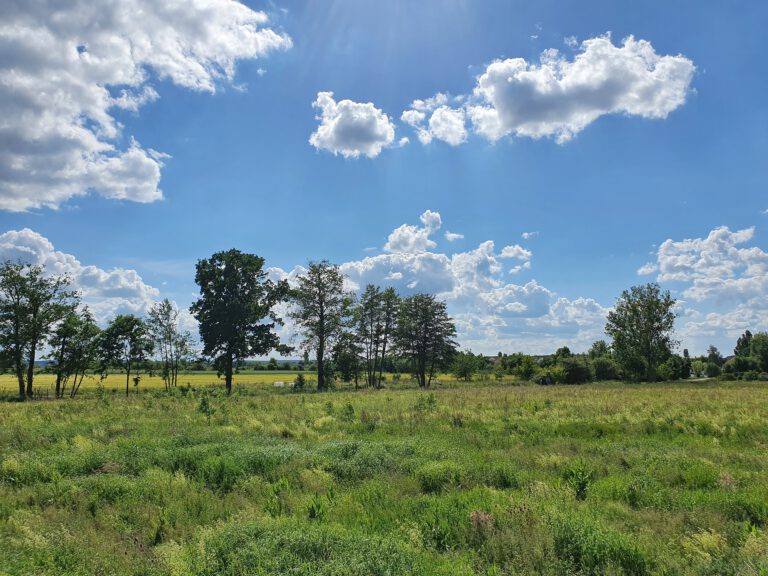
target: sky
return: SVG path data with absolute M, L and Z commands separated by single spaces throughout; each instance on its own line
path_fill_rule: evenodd
M 752 1 L 578 2 L 331 0 L 325 2 L 202 0 L 157 3 L 150 0 L 93 1 L 3 0 L 0 52 L 0 259 L 24 259 L 69 277 L 102 323 L 118 313 L 144 314 L 153 302 L 168 296 L 184 311 L 195 298 L 194 263 L 217 251 L 235 248 L 263 256 L 273 277 L 293 280 L 309 262 L 325 259 L 340 265 L 352 290 L 370 283 L 396 287 L 401 294 L 431 291 L 447 302 L 463 348 L 484 353 L 549 353 L 564 345 L 581 352 L 604 336 L 605 316 L 625 288 L 656 281 L 677 299 L 676 339 L 694 355 L 714 344 L 727 356 L 744 330 L 768 331 L 768 108 L 765 104 L 768 4 Z

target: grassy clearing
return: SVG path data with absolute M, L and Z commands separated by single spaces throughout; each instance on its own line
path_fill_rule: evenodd
M 127 398 L 109 394 L 92 395 L 73 401 L 0 405 L 0 546 L 7 574 L 348 574 L 765 574 L 768 569 L 768 388 L 765 384 L 740 382 L 723 384 L 681 383 L 636 386 L 608 384 L 574 387 L 450 386 L 426 393 L 409 389 L 298 395 L 268 385 L 245 388 L 228 399 L 209 387 L 168 396 L 155 390 Z

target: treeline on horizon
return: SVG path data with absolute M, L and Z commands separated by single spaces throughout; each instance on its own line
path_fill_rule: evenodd
M 195 279 L 201 294 L 189 309 L 198 322 L 201 349 L 197 348 L 193 335 L 179 328 L 179 310 L 167 299 L 154 304 L 145 319 L 131 314 L 117 315 L 102 329 L 65 275 L 47 274 L 43 266 L 7 261 L 0 266 L 0 372 L 13 372 L 18 382 L 20 400 L 32 398 L 40 351 L 47 349 L 45 370 L 55 374 L 55 397 L 75 397 L 86 375 L 104 377 L 117 370 L 125 374 L 126 395 L 132 381 L 137 388 L 143 371 L 162 375 L 167 391 L 177 387 L 179 371 L 214 369 L 224 380 L 227 393 L 231 393 L 233 377 L 241 368 L 259 366 L 250 359 L 276 353 L 283 355 L 303 353 L 303 362 L 282 365 L 315 372 L 318 391 L 328 390 L 336 380 L 372 388 L 382 388 L 387 373 L 411 375 L 421 388 L 428 388 L 439 372 L 452 372 L 459 380 L 512 378 L 543 384 L 577 384 L 601 380 L 656 381 L 706 377 L 768 380 L 768 334 L 745 332 L 736 343 L 733 356 L 725 358 L 713 345 L 702 357 L 675 354 L 673 298 L 656 284 L 634 287 L 622 293 L 608 316 L 605 330 L 612 343 L 598 339 L 585 354 L 574 354 L 563 346 L 550 355 L 502 354 L 490 357 L 459 350 L 454 321 L 447 313 L 446 304 L 431 294 L 398 295 L 394 289 L 368 285 L 358 297 L 344 286 L 345 277 L 338 266 L 325 261 L 312 262 L 291 288 L 285 280 L 272 281 L 265 270 L 263 258 L 233 249 L 197 262 Z M 299 331 L 299 344 L 294 347 L 280 341 L 276 328 L 284 323 L 276 310 L 284 309 Z M 293 385 L 301 390 L 309 383 L 300 372 Z M 281 366 L 271 357 L 266 369 L 277 369 Z

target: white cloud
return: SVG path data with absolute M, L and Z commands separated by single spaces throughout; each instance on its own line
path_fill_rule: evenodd
M 442 223 L 441 218 L 439 213 L 427 210 L 420 217 L 423 227 L 406 224 L 401 225 L 390 234 L 384 247 L 385 251 L 393 253 L 414 253 L 423 252 L 436 246 L 436 243 L 429 238 L 441 227 Z
M 649 262 L 641 266 L 637 271 L 637 275 L 647 275 L 652 274 L 658 271 L 658 267 L 655 263 Z
M 524 232 L 520 235 L 523 239 L 528 240 L 538 236 L 540 232 L 534 231 L 530 231 L 532 232 Z
M 319 92 L 313 106 L 321 111 L 319 118 L 320 124 L 310 137 L 309 141 L 315 148 L 348 158 L 357 158 L 362 155 L 371 158 L 378 156 L 383 148 L 392 145 L 395 135 L 395 128 L 389 117 L 371 103 L 358 103 L 347 99 L 336 102 L 333 97 L 333 92 Z
M 464 238 L 464 235 L 459 233 L 454 233 L 446 230 L 445 234 L 444 235 L 447 241 L 452 242 L 459 240 Z
M 678 322 L 679 334 L 685 345 L 694 350 L 703 351 L 711 343 L 716 343 L 727 353 L 739 335 L 745 330 L 759 331 L 768 329 L 768 252 L 756 246 L 743 246 L 754 241 L 754 227 L 733 231 L 726 227 L 719 227 L 710 231 L 706 237 L 678 240 L 667 239 L 658 247 L 656 263 L 650 263 L 642 268 L 656 268 L 658 282 L 681 284 L 679 306 L 680 317 Z
M 145 283 L 141 277 L 135 270 L 122 268 L 107 270 L 91 265 L 84 265 L 75 256 L 55 250 L 53 244 L 43 236 L 29 229 L 7 231 L 0 235 L 0 261 L 19 261 L 44 266 L 47 273 L 59 275 L 68 275 L 71 280 L 71 287 L 81 293 L 83 303 L 87 304 L 100 323 L 105 323 L 116 315 L 129 313 L 145 315 L 154 302 L 159 299 L 159 292 L 156 288 Z
M 474 96 L 478 103 L 467 109 L 477 132 L 491 140 L 510 134 L 535 138 L 554 137 L 560 142 L 567 141 L 600 116 L 617 113 L 652 118 L 663 118 L 684 103 L 695 68 L 692 61 L 682 56 L 659 56 L 649 42 L 628 36 L 619 47 L 614 45 L 608 35 L 584 41 L 578 54 L 571 62 L 555 49 L 543 51 L 539 64 L 532 64 L 521 58 L 494 61 L 477 80 Z
M 553 345 L 569 345 L 575 350 L 584 350 L 596 339 L 603 336 L 606 310 L 593 300 L 585 298 L 573 300 L 558 298 L 555 293 L 533 280 L 520 285 L 510 282 L 502 264 L 504 258 L 513 258 L 522 262 L 508 273 L 530 269 L 531 252 L 517 245 L 506 246 L 497 254 L 493 240 L 484 241 L 471 250 L 449 254 L 431 251 L 436 247 L 429 237 L 442 227 L 442 219 L 438 212 L 426 211 L 420 218 L 422 227 L 403 223 L 391 233 L 384 253 L 341 264 L 341 269 L 349 277 L 349 287 L 359 290 L 369 283 L 393 287 L 405 295 L 423 291 L 433 293 L 447 302 L 449 312 L 455 319 L 460 343 L 478 352 L 493 353 L 499 350 L 551 354 Z
M 500 255 L 501 258 L 513 258 L 521 260 L 529 260 L 533 254 L 528 250 L 519 245 L 515 245 L 510 245 L 503 247 L 502 251 Z
M 474 132 L 493 142 L 508 135 L 531 138 L 554 137 L 560 144 L 568 141 L 596 119 L 606 114 L 621 114 L 646 118 L 665 118 L 673 111 L 684 104 L 695 69 L 693 62 L 684 56 L 658 55 L 650 42 L 629 36 L 617 47 L 608 35 L 585 40 L 577 49 L 575 37 L 566 39 L 566 44 L 577 52 L 571 61 L 554 48 L 543 51 L 538 63 L 531 63 L 520 57 L 494 61 L 479 75 L 471 97 L 458 99 L 464 102 L 460 108 L 448 108 L 448 95 L 440 94 L 426 100 L 416 100 L 401 116 L 401 120 L 414 127 L 421 142 L 426 145 L 434 138 L 442 139 L 454 146 L 466 141 L 465 115 L 469 118 Z
M 447 105 L 450 100 L 449 96 L 443 93 L 439 93 L 434 96 L 425 100 L 417 100 L 413 101 L 409 110 L 404 111 L 401 115 L 401 120 L 416 129 L 419 140 L 424 145 L 428 144 L 435 138 L 443 141 L 452 146 L 456 146 L 465 142 L 467 138 L 466 119 L 466 114 L 463 108 L 453 108 Z M 462 99 L 453 99 L 456 103 Z
M 0 113 L 3 119 L 0 136 L 0 210 L 21 211 L 41 207 L 56 208 L 69 199 L 92 191 L 107 197 L 148 203 L 163 197 L 159 187 L 163 156 L 131 139 L 121 146 L 123 127 L 115 117 L 114 110 L 136 111 L 160 96 L 151 83 L 153 76 L 188 89 L 213 93 L 221 81 L 232 81 L 238 60 L 257 58 L 291 46 L 290 38 L 267 27 L 267 16 L 233 0 L 193 0 L 183 3 L 160 3 L 147 0 L 126 0 L 106 4 L 80 0 L 65 3 L 43 0 L 36 2 L 12 2 L 4 6 L 0 35 L 0 52 L 4 54 L 0 68 Z
M 754 227 L 732 232 L 726 227 L 720 227 L 711 231 L 706 238 L 688 239 L 678 242 L 668 239 L 660 245 L 657 255 L 660 282 L 679 281 L 691 283 L 682 294 L 687 298 L 699 301 L 710 299 L 742 301 L 746 299 L 768 294 L 768 253 L 756 246 L 744 248 L 738 247 L 752 240 L 754 235 Z

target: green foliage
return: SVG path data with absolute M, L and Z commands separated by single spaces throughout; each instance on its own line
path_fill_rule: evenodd
M 589 363 L 583 358 L 578 358 L 570 356 L 565 356 L 558 362 L 563 372 L 562 381 L 567 384 L 582 384 L 591 381 L 594 377 L 592 369 Z
M 613 339 L 612 348 L 616 358 L 625 373 L 637 380 L 642 379 L 651 382 L 656 381 L 658 366 L 669 357 L 675 343 L 672 337 L 675 316 L 673 310 L 675 302 L 668 291 L 662 292 L 657 284 L 650 283 L 644 286 L 634 286 L 629 291 L 625 290 L 617 300 L 615 307 L 609 312 L 605 331 Z
M 624 574 L 640 576 L 651 573 L 651 566 L 644 553 L 633 538 L 605 528 L 591 520 L 573 515 L 557 515 L 552 522 L 555 553 L 583 574 L 599 574 L 612 573 L 619 568 Z
M 421 388 L 428 388 L 436 372 L 448 364 L 456 351 L 456 343 L 454 339 L 456 332 L 454 323 L 447 313 L 445 302 L 440 301 L 430 294 L 416 294 L 402 300 L 399 309 L 395 339 L 395 344 L 400 354 L 409 361 Z
M 200 297 L 189 309 L 199 323 L 204 355 L 213 358 L 218 372 L 224 375 L 227 392 L 231 392 L 233 374 L 238 363 L 246 358 L 265 355 L 275 349 L 284 353 L 288 348 L 281 345 L 273 328 L 283 322 L 274 312 L 274 307 L 286 298 L 288 291 L 287 281 L 275 283 L 267 278 L 263 258 L 234 249 L 213 254 L 210 258 L 197 261 L 195 281 L 200 288 Z
M 447 461 L 440 461 L 438 462 L 431 462 L 425 465 L 417 471 L 416 476 L 422 491 L 426 493 L 439 493 L 447 489 L 460 487 L 464 477 L 464 472 L 461 467 L 453 462 Z
M 298 278 L 298 286 L 292 290 L 290 296 L 293 306 L 291 317 L 296 323 L 303 336 L 302 346 L 306 352 L 314 351 L 317 365 L 318 390 L 323 391 L 329 388 L 331 384 L 327 381 L 329 374 L 325 366 L 327 356 L 330 356 L 334 345 L 344 332 L 350 320 L 353 295 L 343 289 L 344 276 L 338 266 L 325 261 L 318 262 L 310 262 L 307 271 Z
M 768 333 L 764 332 L 760 332 L 755 334 L 754 334 L 750 342 L 750 355 L 758 359 L 760 363 L 760 370 L 763 372 L 768 372 Z
M 209 425 L 210 425 L 212 416 L 215 412 L 215 410 L 212 406 L 208 394 L 203 394 L 201 397 L 200 402 L 198 406 L 198 412 L 199 412 L 206 416 Z
M 476 356 L 470 351 L 455 353 L 451 370 L 458 380 L 471 381 L 473 377 L 485 364 L 485 359 L 480 355 Z
M 592 364 L 595 381 L 603 381 L 616 380 L 620 379 L 620 372 L 619 367 L 615 361 L 611 358 L 606 356 L 601 356 L 593 359 Z
M 586 500 L 588 490 L 595 478 L 595 472 L 588 464 L 585 460 L 579 460 L 567 468 L 563 474 L 563 478 L 568 486 L 573 489 L 575 496 L 577 500 Z
M 0 545 L 5 573 L 50 576 L 61 574 L 286 574 L 541 574 L 546 576 L 600 574 L 759 574 L 766 566 L 768 507 L 762 446 L 768 443 L 768 387 L 744 381 L 624 385 L 619 382 L 556 387 L 446 384 L 428 392 L 398 387 L 382 392 L 340 390 L 329 395 L 297 394 L 269 385 L 242 389 L 229 398 L 214 384 L 204 387 L 198 381 L 186 394 L 142 391 L 126 399 L 106 389 L 104 402 L 88 391 L 76 402 L 8 403 L 0 413 Z M 210 424 L 199 409 L 204 397 L 217 409 Z
M 306 385 L 306 381 L 305 377 L 303 373 L 298 373 L 295 378 L 293 385 L 294 390 L 299 391 L 303 391 Z

